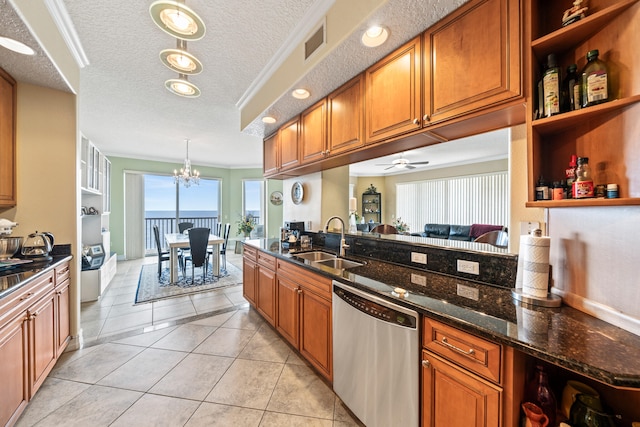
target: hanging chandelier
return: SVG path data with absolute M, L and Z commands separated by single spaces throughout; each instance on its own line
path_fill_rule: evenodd
M 186 138 L 186 156 L 183 167 L 179 172 L 174 168 L 174 183 L 181 183 L 187 188 L 191 186 L 192 184 L 199 185 L 200 175 L 199 171 L 191 168 L 191 162 L 189 158 L 189 149 L 188 149 L 190 140 Z

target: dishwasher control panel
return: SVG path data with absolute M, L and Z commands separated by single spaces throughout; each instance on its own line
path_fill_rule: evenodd
M 404 327 L 413 328 L 417 328 L 417 318 L 412 316 L 377 303 L 359 295 L 354 294 L 348 290 L 335 286 L 334 287 L 334 295 L 340 298 L 351 306 L 368 315 L 387 322 L 397 324 Z

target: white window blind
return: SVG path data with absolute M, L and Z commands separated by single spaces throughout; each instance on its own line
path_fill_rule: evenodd
M 494 173 L 396 184 L 396 215 L 409 225 L 411 232 L 422 232 L 425 223 L 468 225 L 476 223 L 484 224 L 507 225 L 508 221 L 508 184 L 508 172 Z

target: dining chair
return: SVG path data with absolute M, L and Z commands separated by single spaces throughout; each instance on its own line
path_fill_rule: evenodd
M 215 226 L 215 233 L 213 233 L 217 236 L 220 236 L 222 231 L 222 224 L 221 222 L 217 222 Z
M 200 227 L 190 228 L 188 232 L 190 248 L 190 254 L 183 257 L 186 270 L 186 264 L 189 260 L 192 266 L 191 281 L 192 285 L 194 282 L 194 273 L 195 267 L 202 267 L 202 273 L 203 283 L 206 282 L 206 277 L 208 270 L 208 259 L 209 257 L 207 249 L 210 231 L 210 228 Z
M 508 233 L 502 230 L 493 230 L 485 233 L 476 238 L 473 242 L 483 243 L 487 243 L 496 247 L 501 248 L 508 248 Z
M 153 224 L 153 231 L 155 239 L 157 249 L 158 257 L 158 278 L 160 278 L 162 270 L 162 262 L 170 260 L 170 254 L 168 250 L 163 250 L 160 238 L 158 226 Z
M 221 236 L 224 240 L 224 241 L 220 250 L 220 254 L 222 261 L 222 265 L 221 272 L 225 272 L 225 274 L 227 270 L 226 265 L 226 252 L 228 244 L 228 240 L 230 232 L 231 224 L 229 223 L 225 223 L 224 228 L 223 235 Z
M 190 222 L 182 222 L 178 224 L 178 229 L 179 233 L 183 233 L 187 230 L 194 227 L 194 223 Z

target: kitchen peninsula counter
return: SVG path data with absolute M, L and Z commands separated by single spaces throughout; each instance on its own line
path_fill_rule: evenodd
M 51 261 L 45 262 L 33 262 L 21 264 L 10 267 L 4 267 L 0 268 L 0 304 L 2 304 L 2 299 L 8 296 L 17 290 L 21 288 L 65 262 L 71 260 L 72 255 L 55 255 Z
M 366 263 L 362 266 L 341 271 L 317 266 L 294 256 L 300 249 L 283 249 L 278 239 L 256 239 L 243 242 L 276 257 L 287 260 L 314 272 L 361 289 L 416 310 L 422 314 L 465 331 L 517 349 L 523 353 L 616 387 L 640 389 L 640 337 L 568 306 L 564 305 L 558 308 L 542 308 L 520 303 L 513 299 L 510 288 L 494 286 L 370 258 L 353 257 L 348 254 L 347 258 Z M 408 295 L 402 298 L 393 292 L 397 286 L 408 290 Z M 313 249 L 336 253 L 332 249 L 314 245 Z

